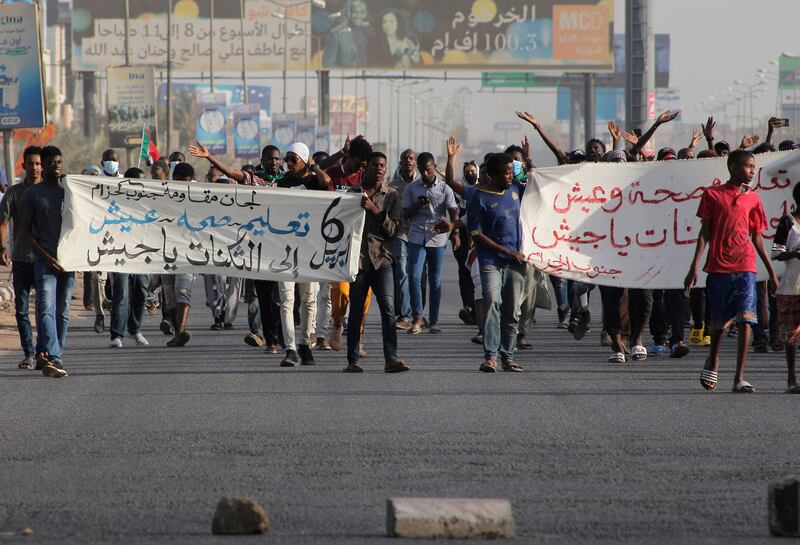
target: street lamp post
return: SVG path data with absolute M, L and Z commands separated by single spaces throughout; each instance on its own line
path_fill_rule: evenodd
M 399 161 L 401 151 L 400 136 L 400 94 L 402 89 L 408 87 L 412 87 L 420 83 L 419 81 L 411 82 L 399 85 L 396 89 L 396 97 L 397 103 L 396 116 L 397 114 L 396 123 L 396 156 Z
M 754 118 L 754 112 L 753 108 L 754 96 L 756 89 L 763 90 L 763 82 L 759 81 L 758 83 L 751 85 L 746 84 L 741 80 L 735 80 L 734 84 L 739 86 L 747 90 L 747 96 L 749 96 L 750 108 L 750 130 L 753 131 L 755 127 Z

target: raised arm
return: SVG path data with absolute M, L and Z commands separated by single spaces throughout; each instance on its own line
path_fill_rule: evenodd
M 464 183 L 456 180 L 454 173 L 454 162 L 455 158 L 463 147 L 457 143 L 455 137 L 451 136 L 447 142 L 447 162 L 445 172 L 445 182 L 455 193 L 462 197 L 464 196 Z
M 692 137 L 690 143 L 688 147 L 689 150 L 694 151 L 694 150 L 702 135 L 701 134 L 697 129 L 693 129 L 693 132 Z
M 707 144 L 709 150 L 714 150 L 714 135 L 713 133 L 716 123 L 714 120 L 713 116 L 709 116 L 705 125 L 701 124 L 702 132 L 705 137 Z
M 569 162 L 567 156 L 549 137 L 544 131 L 534 116 L 527 112 L 518 112 L 515 113 L 519 118 L 531 124 L 540 136 L 546 145 L 556 157 L 559 165 L 565 164 Z
M 309 171 L 314 174 L 318 182 L 321 186 L 326 188 L 330 186 L 331 180 L 329 176 L 314 161 L 312 157 L 309 157 L 307 165 Z
M 671 121 L 677 117 L 681 112 L 677 110 L 675 111 L 667 111 L 658 116 L 658 117 L 649 130 L 640 137 L 637 142 L 632 148 L 630 152 L 634 156 L 638 155 L 655 133 L 658 128 L 663 124 Z
M 766 138 L 764 142 L 767 144 L 771 145 L 773 140 L 774 132 L 776 128 L 782 127 L 782 120 L 776 117 L 771 117 L 768 121 L 768 130 Z
M 189 153 L 194 157 L 206 159 L 228 177 L 234 180 L 238 183 L 244 183 L 246 177 L 243 171 L 236 169 L 225 164 L 220 161 L 206 148 L 200 142 L 196 142 L 188 146 Z

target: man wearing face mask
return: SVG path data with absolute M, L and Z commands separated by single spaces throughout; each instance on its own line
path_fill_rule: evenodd
M 110 147 L 104 151 L 102 155 L 101 166 L 102 167 L 101 176 L 122 178 L 123 177 L 119 170 L 120 165 L 118 152 Z
M 174 151 L 169 156 L 169 173 L 168 178 L 171 179 L 175 168 L 177 164 L 182 163 L 186 161 L 185 155 L 179 151 Z

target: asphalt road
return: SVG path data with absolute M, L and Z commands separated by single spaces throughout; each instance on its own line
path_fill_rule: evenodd
M 234 331 L 211 332 L 209 311 L 198 305 L 192 315 L 193 342 L 183 349 L 168 349 L 154 317 L 147 318 L 145 332 L 153 346 L 111 350 L 106 336 L 94 333 L 89 313 L 76 312 L 65 362 L 72 376 L 62 380 L 43 379 L 37 372 L 16 371 L 17 352 L 5 353 L 0 362 L 0 533 L 33 528 L 25 543 L 229 543 L 209 534 L 216 501 L 223 495 L 249 495 L 266 506 L 273 524 L 267 542 L 278 544 L 385 543 L 385 500 L 391 496 L 502 497 L 512 501 L 521 543 L 768 543 L 766 488 L 773 479 L 798 471 L 800 398 L 783 394 L 785 371 L 781 354 L 752 355 L 749 378 L 760 390 L 751 396 L 729 394 L 733 368 L 732 341 L 725 349 L 718 392 L 704 392 L 698 378 L 704 355 L 700 348 L 683 360 L 651 359 L 641 363 L 607 364 L 608 349 L 599 347 L 597 328 L 580 343 L 555 328 L 554 313 L 540 313 L 533 336 L 535 348 L 518 355 L 526 373 L 479 374 L 481 349 L 467 341 L 474 331 L 457 320 L 457 285 L 446 284 L 441 335 L 401 336 L 401 354 L 413 366 L 410 374 L 383 374 L 376 314 L 370 315 L 364 375 L 343 375 L 343 353 L 318 353 L 316 368 L 279 369 L 280 358 L 243 345 L 247 314 L 242 311 Z

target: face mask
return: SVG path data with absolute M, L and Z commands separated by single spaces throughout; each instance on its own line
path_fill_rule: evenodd
M 468 184 L 473 185 L 477 182 L 477 175 L 472 173 L 468 173 L 463 176 L 465 180 Z
M 523 163 L 519 161 L 515 160 L 513 161 L 514 171 L 514 176 L 515 178 L 519 176 L 522 171 L 523 167 Z
M 103 168 L 106 173 L 113 174 L 117 173 L 119 166 L 119 161 L 103 161 Z
M 175 168 L 179 161 L 171 161 L 169 162 L 170 172 L 174 171 Z

